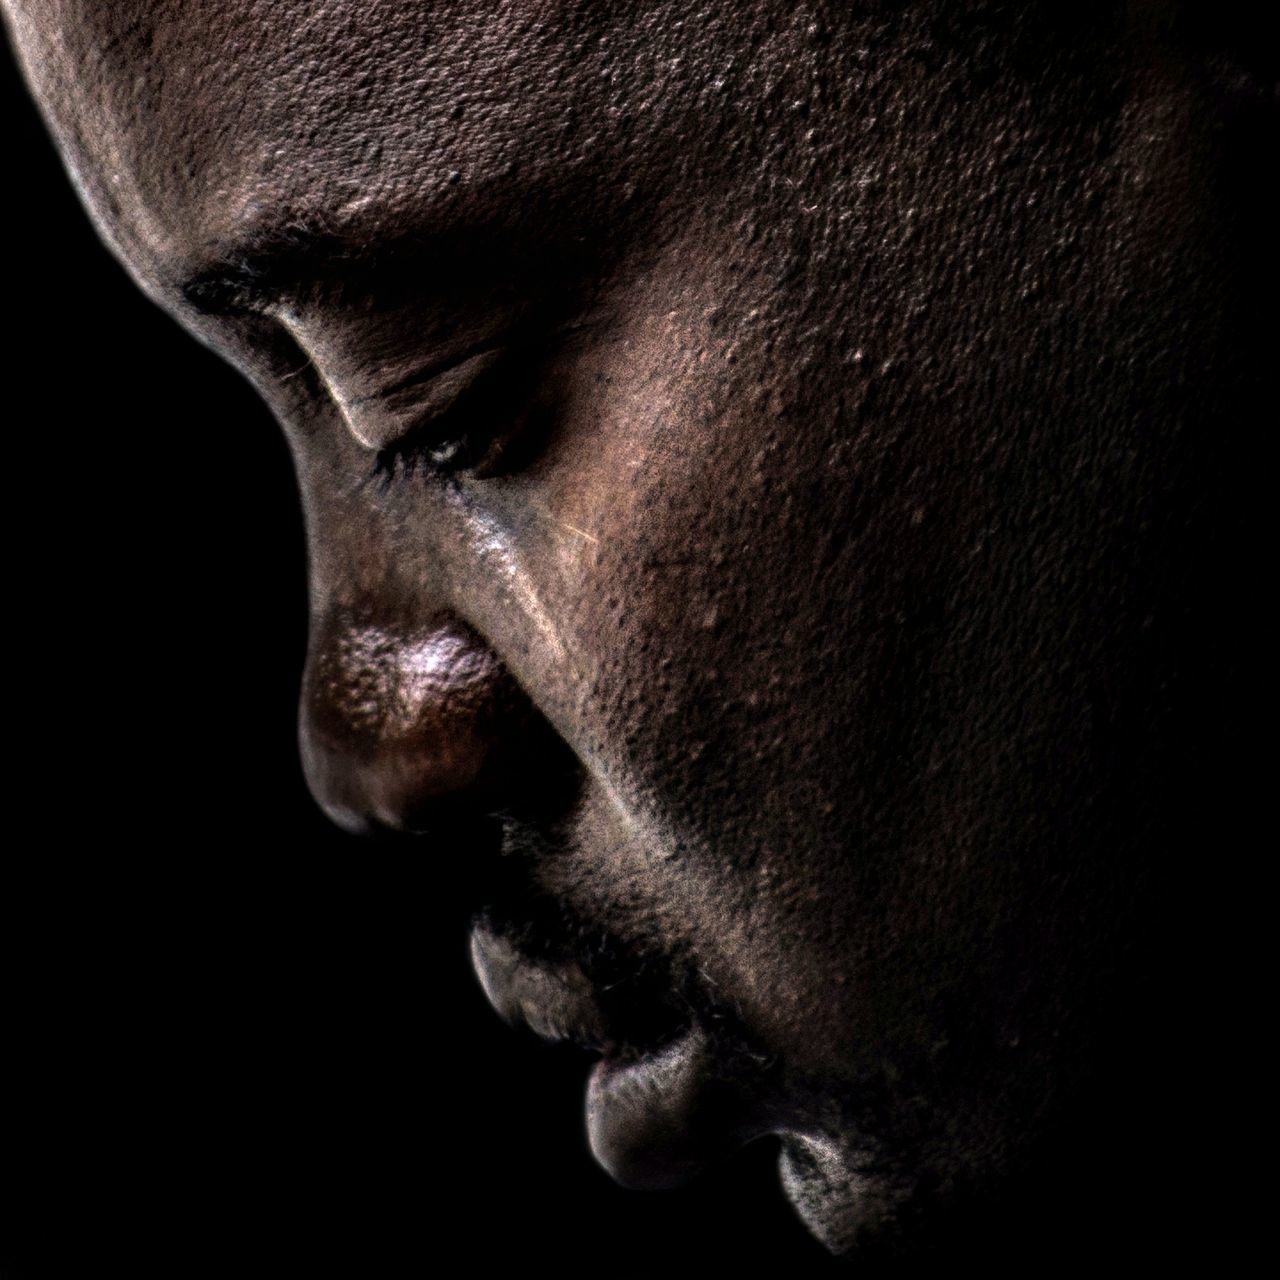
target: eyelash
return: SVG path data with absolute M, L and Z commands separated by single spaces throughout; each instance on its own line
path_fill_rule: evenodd
M 379 450 L 374 459 L 372 477 L 388 489 L 394 481 L 411 478 L 420 466 L 424 471 L 436 476 L 454 475 L 467 468 L 456 461 L 460 453 L 466 451 L 466 440 L 463 436 L 434 446 L 418 441 L 412 433 L 407 437 Z
M 458 402 L 442 417 L 379 450 L 373 461 L 372 477 L 386 487 L 419 473 L 438 479 L 470 474 L 480 479 L 512 473 L 528 462 L 545 437 L 554 417 L 553 406 L 540 381 L 546 364 L 545 353 L 535 348 L 513 349 L 459 398 Z

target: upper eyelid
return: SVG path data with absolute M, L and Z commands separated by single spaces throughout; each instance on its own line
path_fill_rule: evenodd
M 366 306 L 394 301 L 397 310 L 421 289 L 430 298 L 431 287 L 413 268 L 425 265 L 417 254 L 356 255 L 346 251 L 327 255 L 318 263 L 302 263 L 292 256 L 257 262 L 244 258 L 237 264 L 220 264 L 188 277 L 178 288 L 186 302 L 197 313 L 215 319 L 238 319 L 253 326 L 252 336 L 237 325 L 238 338 L 234 339 L 239 356 L 232 362 L 254 370 L 282 393 L 287 382 L 291 395 L 316 393 L 315 382 L 325 382 L 314 353 L 303 346 L 292 322 L 299 318 L 298 310 L 310 302 L 331 306 L 345 295 Z M 445 458 L 431 458 L 435 451 L 454 453 L 465 432 L 454 440 L 412 427 L 377 450 L 374 469 L 385 482 L 411 459 L 447 474 L 454 469 Z M 562 340 L 597 326 L 600 316 L 579 313 L 560 323 L 544 326 L 524 321 L 506 337 L 527 355 L 548 339 Z M 465 363 L 482 352 L 464 350 L 436 368 L 413 370 L 396 384 L 361 397 L 372 402 L 391 396 L 411 400 L 417 388 L 447 374 L 451 366 Z M 246 359 L 245 341 L 253 347 L 255 358 Z M 390 283 L 391 290 L 374 289 L 376 285 Z M 534 332 L 541 341 L 527 342 Z

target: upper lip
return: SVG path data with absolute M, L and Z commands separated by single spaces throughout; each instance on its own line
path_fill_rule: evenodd
M 582 968 L 572 961 L 535 962 L 483 925 L 476 925 L 471 935 L 471 951 L 476 973 L 493 1007 L 509 1024 L 524 1024 L 546 1041 L 571 1041 L 583 1047 L 607 1051 L 612 1043 L 604 1013 Z
M 546 1041 L 571 1043 L 613 1059 L 632 1059 L 649 1054 L 686 1032 L 693 1019 L 661 981 L 647 981 L 638 973 L 640 966 L 627 964 L 604 979 L 574 959 L 533 957 L 483 921 L 472 928 L 471 943 L 473 966 L 491 1004 L 509 1024 L 524 1025 Z

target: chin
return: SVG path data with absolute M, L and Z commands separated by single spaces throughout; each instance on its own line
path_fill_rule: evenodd
M 833 1140 L 792 1133 L 783 1135 L 779 1166 L 782 1189 L 809 1232 L 835 1256 L 849 1256 L 857 1252 L 860 1244 L 883 1234 L 894 1221 L 901 1206 L 909 1201 L 909 1194 L 886 1175 L 864 1171 L 853 1153 Z

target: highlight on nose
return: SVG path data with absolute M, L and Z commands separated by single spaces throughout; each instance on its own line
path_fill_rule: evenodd
M 424 626 L 395 629 L 342 612 L 323 620 L 314 633 L 304 681 L 300 736 L 303 764 L 312 793 L 331 819 L 347 830 L 360 833 L 383 827 L 401 831 L 425 831 L 461 809 L 494 807 L 515 743 L 525 735 L 533 711 L 494 653 L 463 623 L 446 615 Z

